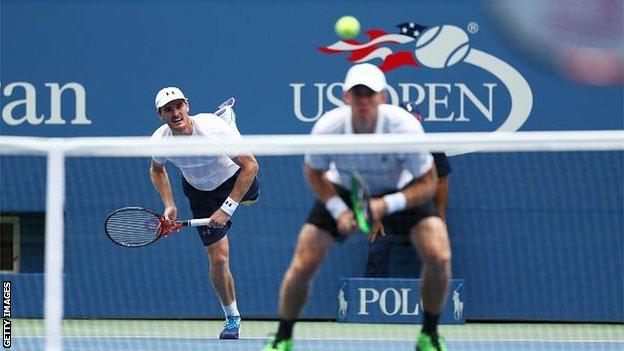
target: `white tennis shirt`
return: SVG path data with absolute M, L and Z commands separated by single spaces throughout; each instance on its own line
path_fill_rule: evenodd
M 415 178 L 419 178 L 430 170 L 433 164 L 433 158 L 429 152 L 416 152 L 412 153 L 351 154 L 319 155 L 305 155 L 305 163 L 314 169 L 328 171 L 328 177 L 333 183 L 340 184 L 348 189 L 350 185 L 350 176 L 355 172 L 360 173 L 370 188 L 371 194 L 375 195 L 398 190 L 398 185 L 401 174 L 404 170 L 409 171 Z M 415 139 L 425 133 L 419 121 L 408 112 L 397 106 L 382 103 L 378 108 L 378 116 L 374 134 L 414 134 Z M 350 106 L 342 106 L 327 112 L 316 122 L 310 134 L 353 134 L 352 114 Z
M 231 155 L 209 156 L 181 156 L 169 157 L 153 156 L 152 160 L 156 163 L 163 165 L 169 161 L 179 168 L 185 178 L 191 185 L 197 189 L 205 191 L 209 191 L 213 190 L 235 174 L 240 167 L 230 159 L 238 155 Z M 193 126 L 193 132 L 192 136 L 198 136 L 223 141 L 241 140 L 241 135 L 235 128 L 231 128 L 219 117 L 210 113 L 202 113 L 194 116 L 190 116 Z M 173 137 L 177 137 L 172 132 L 168 125 L 164 124 L 153 133 L 152 138 L 160 140 Z

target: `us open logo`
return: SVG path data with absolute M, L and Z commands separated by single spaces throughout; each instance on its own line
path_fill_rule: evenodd
M 405 100 L 415 101 L 428 107 L 428 114 L 424 116 L 424 122 L 467 122 L 477 118 L 493 124 L 501 124 L 494 131 L 516 131 L 524 124 L 530 115 L 533 104 L 533 93 L 527 81 L 513 66 L 497 57 L 471 45 L 469 34 L 461 28 L 452 24 L 439 25 L 428 27 L 412 22 L 398 24 L 398 33 L 390 33 L 377 29 L 366 30 L 368 41 L 362 42 L 353 39 L 337 41 L 330 45 L 317 47 L 322 54 L 344 59 L 344 54 L 348 53 L 346 60 L 353 64 L 368 62 L 375 64 L 390 77 L 397 69 L 402 68 L 401 73 L 407 73 L 412 69 L 443 70 L 461 65 L 467 65 L 481 81 L 479 85 L 464 83 L 461 76 L 455 82 L 402 82 L 388 87 L 389 103 L 398 104 Z M 293 92 L 293 112 L 297 119 L 304 122 L 314 122 L 326 111 L 344 104 L 341 100 L 342 82 L 319 82 L 311 83 L 298 82 L 289 84 Z M 494 122 L 495 101 L 505 99 L 509 95 L 509 110 L 497 114 Z M 480 113 L 471 116 L 466 113 L 468 103 Z M 495 78 L 485 82 L 480 76 Z M 477 32 L 476 25 L 471 25 L 471 32 Z M 456 106 L 453 111 L 446 111 L 452 105 Z

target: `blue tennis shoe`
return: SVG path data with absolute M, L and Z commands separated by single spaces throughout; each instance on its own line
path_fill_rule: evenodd
M 224 324 L 224 328 L 220 334 L 219 339 L 239 339 L 239 335 L 241 324 L 241 320 L 240 316 L 228 316 Z

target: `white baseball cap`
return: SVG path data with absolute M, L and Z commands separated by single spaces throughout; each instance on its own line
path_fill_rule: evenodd
M 188 100 L 180 89 L 176 87 L 167 87 L 162 89 L 156 94 L 155 101 L 155 105 L 157 110 L 165 105 L 170 102 L 176 100 L 181 99 Z
M 363 85 L 371 89 L 376 92 L 380 92 L 386 89 L 386 81 L 384 73 L 375 65 L 368 63 L 363 63 L 352 66 L 347 73 L 344 84 L 344 91 L 347 91 L 357 85 Z

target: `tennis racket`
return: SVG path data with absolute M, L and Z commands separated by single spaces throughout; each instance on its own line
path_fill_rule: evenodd
M 384 228 L 381 221 L 374 221 L 369 204 L 371 197 L 369 187 L 359 173 L 355 172 L 351 175 L 351 199 L 353 206 L 353 210 L 356 221 L 361 231 L 368 235 L 371 242 L 375 240 L 378 234 L 385 235 Z
M 153 243 L 162 237 L 166 237 L 171 233 L 180 229 L 186 226 L 201 226 L 210 224 L 210 218 L 181 221 L 175 221 L 168 224 L 164 216 L 145 208 L 139 207 L 124 207 L 114 211 L 105 219 L 105 232 L 109 239 L 115 243 L 122 246 L 132 248 L 142 247 Z
M 359 173 L 355 172 L 351 175 L 351 191 L 350 193 L 353 206 L 353 210 L 358 226 L 363 233 L 368 234 L 372 231 L 372 217 L 369 206 L 370 194 L 369 188 Z

